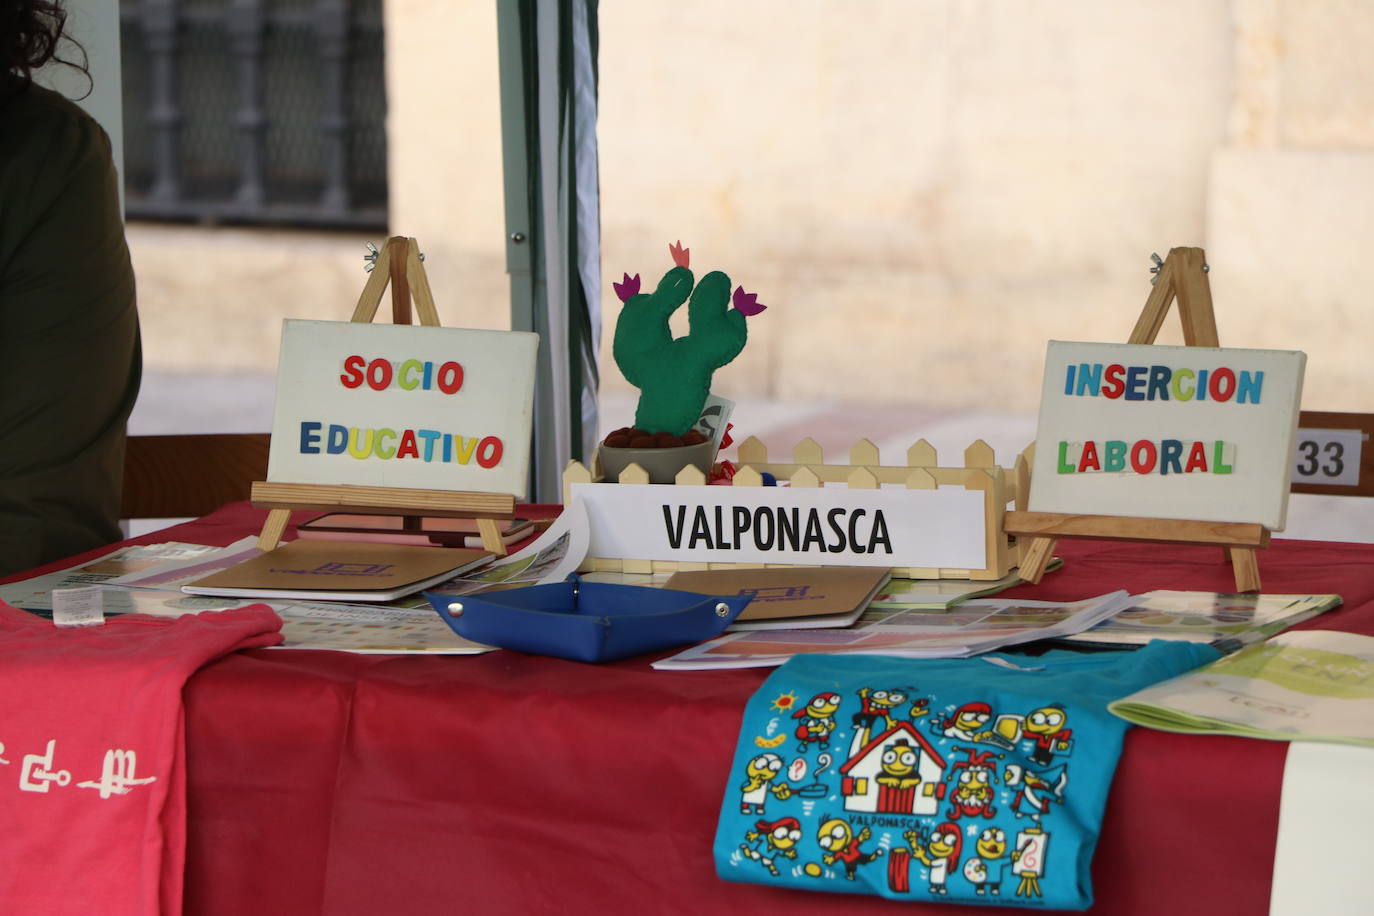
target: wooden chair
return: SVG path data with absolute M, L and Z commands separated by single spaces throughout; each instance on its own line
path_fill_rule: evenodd
M 252 482 L 266 479 L 270 437 L 268 433 L 129 436 L 126 444 L 121 519 L 182 518 L 203 516 L 229 502 L 249 499 Z

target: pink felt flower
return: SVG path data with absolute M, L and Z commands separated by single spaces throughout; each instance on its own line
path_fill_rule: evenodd
M 641 279 L 639 273 L 632 277 L 625 272 L 622 283 L 613 282 L 613 288 L 617 296 L 622 302 L 626 302 L 632 297 L 639 293 L 641 286 Z
M 757 302 L 757 294 L 751 293 L 746 293 L 741 285 L 735 291 L 733 295 L 734 308 L 747 317 L 753 316 L 765 310 L 767 306 Z
M 684 249 L 680 240 L 673 244 L 669 244 L 669 251 L 676 266 L 685 268 L 689 267 L 690 249 Z

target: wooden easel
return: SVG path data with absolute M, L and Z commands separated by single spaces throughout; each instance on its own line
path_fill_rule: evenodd
M 1216 546 L 1228 551 L 1238 592 L 1259 591 L 1260 581 L 1256 550 L 1268 546 L 1271 532 L 1259 524 L 1016 511 L 1006 513 L 1005 534 L 1030 538 L 1029 546 L 1022 558 L 1019 575 L 1033 583 L 1040 582 L 1057 540 L 1065 537 L 1163 542 Z M 1206 271 L 1205 252 L 1199 248 L 1174 248 L 1158 268 L 1155 284 L 1128 342 L 1132 344 L 1153 344 L 1173 301 L 1176 297 L 1186 346 L 1220 347 Z
M 258 482 L 252 483 L 251 496 L 254 507 L 271 509 L 259 537 L 258 546 L 264 552 L 278 547 L 293 509 L 364 514 L 403 514 L 403 527 L 418 529 L 420 515 L 476 519 L 484 550 L 501 556 L 507 552 L 496 520 L 515 518 L 515 495 L 508 494 L 369 486 Z M 375 265 L 357 303 L 351 322 L 372 323 L 385 290 L 390 284 L 393 323 L 411 324 L 411 294 L 422 326 L 440 327 L 439 319 L 415 238 L 392 237 L 376 255 Z

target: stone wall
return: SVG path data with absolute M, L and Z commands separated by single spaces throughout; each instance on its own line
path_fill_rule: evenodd
M 815 0 L 665 3 L 601 3 L 600 113 L 605 391 L 625 388 L 608 353 L 617 308 L 610 282 L 626 270 L 652 284 L 669 263 L 665 244 L 680 237 L 693 250 L 693 267 L 724 270 L 767 303 L 744 357 L 717 374 L 717 390 L 730 397 L 817 398 L 1033 410 L 1046 338 L 1125 340 L 1148 293 L 1149 254 L 1182 244 L 1207 247 L 1223 344 L 1306 349 L 1309 355 L 1306 407 L 1373 410 L 1361 352 L 1374 314 L 1361 300 L 1374 259 L 1363 256 L 1374 193 L 1374 57 L 1374 6 L 1355 0 L 1158 0 L 1148 3 L 873 0 L 858 7 Z M 446 324 L 501 328 L 508 323 L 494 4 L 388 0 L 387 34 L 392 232 L 419 238 L 442 317 Z M 271 371 L 282 316 L 347 318 L 363 282 L 361 236 L 133 226 L 150 365 Z M 1162 340 L 1180 340 L 1173 321 Z
M 1222 343 L 1304 350 L 1309 356 L 1302 404 L 1312 410 L 1374 411 L 1374 380 L 1366 347 L 1374 337 L 1374 313 L 1368 293 L 1374 282 L 1374 90 L 1374 60 L 1367 52 L 1374 38 L 1374 6 L 1359 0 L 1238 0 L 1233 5 L 1236 23 L 1237 83 L 1226 144 L 1212 153 L 1207 190 L 1207 238 L 1214 296 L 1227 307 Z

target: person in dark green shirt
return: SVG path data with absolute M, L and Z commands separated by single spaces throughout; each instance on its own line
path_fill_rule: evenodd
M 137 395 L 142 368 L 134 277 L 126 242 L 110 141 L 100 126 L 74 103 L 31 82 L 29 72 L 53 58 L 65 19 L 59 4 L 25 0 L 0 1 L 0 576 L 121 539 L 118 524 L 126 424 Z

